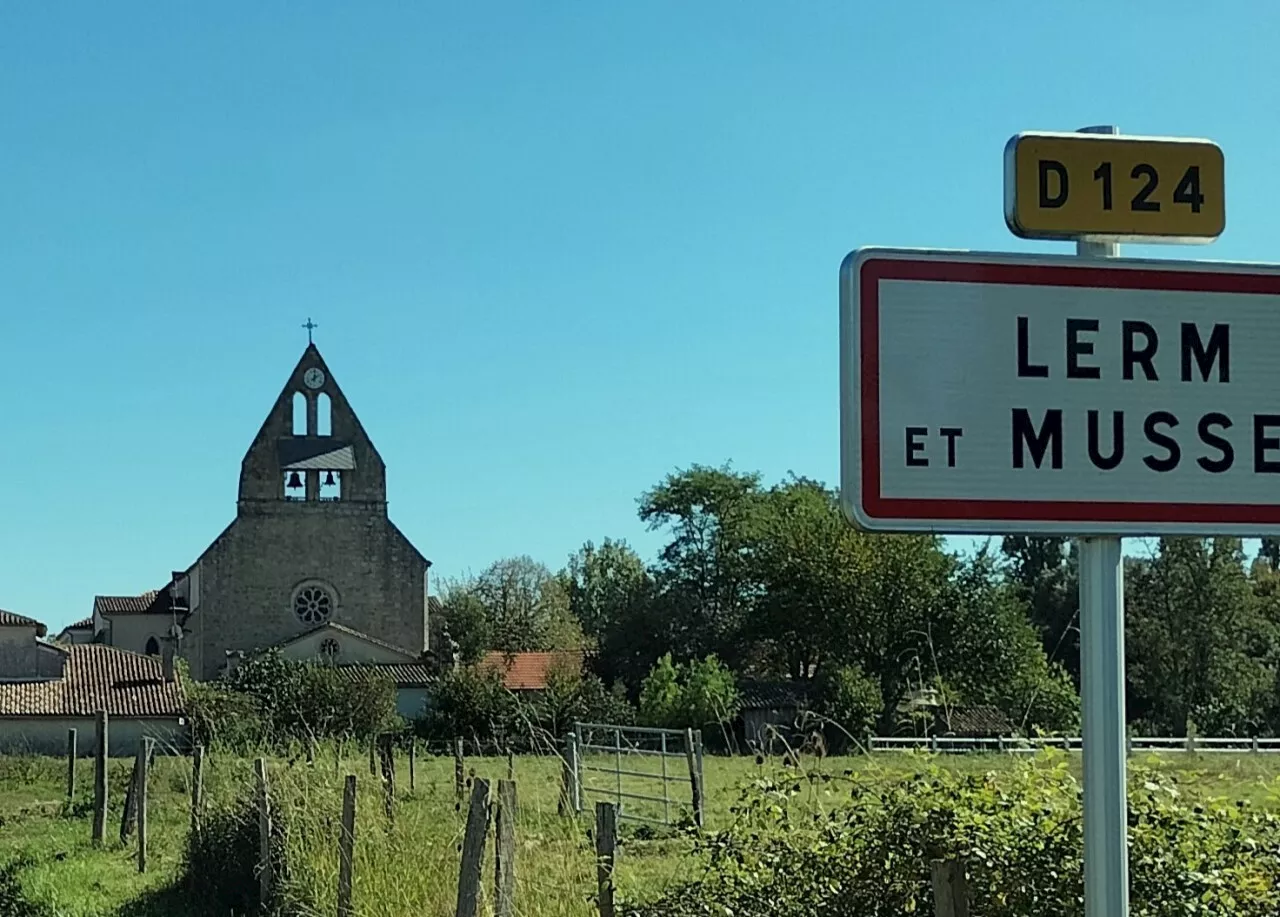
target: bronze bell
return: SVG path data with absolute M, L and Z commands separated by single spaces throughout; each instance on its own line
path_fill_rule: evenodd
M 303 484 L 297 471 L 292 471 L 287 486 L 290 489 L 299 489 L 303 487 Z
M 332 471 L 329 471 L 324 481 L 324 485 L 330 487 L 335 486 L 335 481 L 334 476 Z

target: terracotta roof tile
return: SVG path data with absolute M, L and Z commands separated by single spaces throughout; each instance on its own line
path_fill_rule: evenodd
M 91 615 L 90 617 L 78 621 L 66 626 L 62 631 L 92 629 L 94 625 L 94 619 Z
M 65 650 L 68 658 L 62 678 L 42 681 L 0 682 L 0 717 L 9 716 L 93 716 L 101 708 L 113 717 L 177 717 L 184 713 L 182 685 L 179 680 L 165 684 L 161 660 L 97 644 L 72 646 Z
M 0 626 L 11 626 L 36 627 L 40 626 L 40 622 L 22 615 L 0 609 Z
M 479 664 L 480 669 L 496 668 L 504 672 L 504 686 L 509 690 L 542 690 L 546 688 L 548 676 L 558 663 L 581 668 L 583 657 L 581 653 L 564 651 L 556 652 L 524 652 L 511 654 L 496 651 L 486 654 Z

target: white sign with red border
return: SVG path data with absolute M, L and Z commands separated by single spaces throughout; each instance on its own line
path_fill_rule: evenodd
M 842 505 L 852 523 L 869 531 L 971 533 L 1271 535 L 1280 532 L 1280 266 L 867 248 L 849 254 L 841 268 L 841 397 Z

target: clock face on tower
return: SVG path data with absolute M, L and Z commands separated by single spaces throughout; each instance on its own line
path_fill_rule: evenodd
M 324 385 L 325 379 L 325 375 L 323 371 L 315 366 L 307 370 L 303 377 L 303 382 L 308 388 L 313 390 L 318 389 Z

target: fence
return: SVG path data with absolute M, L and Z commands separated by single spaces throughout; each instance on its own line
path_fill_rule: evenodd
M 574 810 L 581 813 L 589 798 L 614 801 L 617 818 L 654 824 L 673 825 L 682 815 L 689 814 L 700 828 L 703 824 L 703 750 L 700 730 L 676 730 L 576 722 L 567 744 L 565 773 Z M 680 790 L 688 786 L 687 796 Z
M 1045 748 L 1057 748 L 1068 751 L 1082 749 L 1083 739 L 1077 736 L 1025 738 L 1012 737 L 974 738 L 947 736 L 913 737 L 871 737 L 867 740 L 870 752 L 878 752 L 922 749 L 937 753 L 989 753 L 1034 754 Z M 1280 738 L 1234 737 L 1134 737 L 1127 740 L 1129 754 L 1140 752 L 1161 753 L 1280 753 Z

